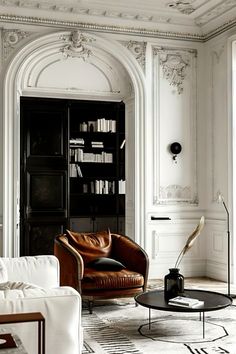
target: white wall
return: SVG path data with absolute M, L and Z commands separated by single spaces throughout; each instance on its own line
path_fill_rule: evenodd
M 26 94 L 32 94 L 36 96 L 40 93 L 60 97 L 71 96 L 78 99 L 82 95 L 93 97 L 94 91 L 99 98 L 111 96 L 115 99 L 124 97 L 127 101 L 128 113 L 130 118 L 139 111 L 139 127 L 134 136 L 136 147 L 140 161 L 135 161 L 139 169 L 136 173 L 136 189 L 132 191 L 133 200 L 129 200 L 128 230 L 135 233 L 134 238 L 145 247 L 150 257 L 150 274 L 152 278 L 163 277 L 174 264 L 180 250 L 203 214 L 206 218 L 206 226 L 202 234 L 190 252 L 185 256 L 181 265 L 181 272 L 186 276 L 208 275 L 220 279 L 226 279 L 225 213 L 216 202 L 217 194 L 220 190 L 227 198 L 232 190 L 229 184 L 228 118 L 227 107 L 228 101 L 227 42 L 225 37 L 210 42 L 204 43 L 143 37 L 117 34 L 84 34 L 89 37 L 97 37 L 97 42 L 110 40 L 117 53 L 106 52 L 96 42 L 91 44 L 95 54 L 90 64 L 71 58 L 62 62 L 57 61 L 61 54 L 58 49 L 61 48 L 60 40 L 52 46 L 49 61 L 49 51 L 43 61 L 37 61 L 37 55 L 44 50 L 44 37 L 46 29 L 31 27 L 27 36 L 20 35 L 21 31 L 26 29 L 25 25 L 18 25 L 18 41 L 10 47 L 9 52 L 5 51 L 2 69 L 3 75 L 10 60 L 15 58 L 17 52 L 38 37 L 40 45 L 29 53 L 29 64 L 25 59 L 22 91 Z M 81 77 L 90 77 L 96 65 L 104 70 L 100 81 L 103 92 L 91 83 L 87 87 Z M 169 151 L 169 144 L 176 140 L 182 144 L 182 151 L 175 163 Z M 140 84 L 144 94 L 138 96 L 138 101 L 129 101 L 133 86 L 133 94 L 138 91 L 138 84 L 134 76 L 140 76 Z M 143 210 L 140 227 L 134 227 L 132 220 L 135 216 L 134 206 Z M 6 48 L 6 30 L 2 29 L 2 47 Z M 130 61 L 136 69 L 126 77 Z M 169 217 L 171 220 L 151 220 L 152 216 L 157 217 Z M 121 45 L 128 52 L 125 60 L 124 49 L 119 49 Z M 59 78 L 58 71 L 68 74 Z M 117 87 L 121 89 L 122 95 L 116 94 Z M 78 71 L 76 62 L 80 61 L 80 68 Z
M 231 241 L 232 247 L 234 238 L 233 227 L 233 201 L 232 196 L 233 190 L 232 167 L 232 108 L 232 90 L 231 86 L 232 76 L 232 69 L 231 58 L 232 50 L 230 40 L 231 32 L 220 36 L 208 42 L 206 46 L 206 99 L 205 103 L 206 109 L 206 128 L 207 154 L 206 205 L 208 221 L 207 232 L 207 263 L 206 272 L 210 277 L 219 279 L 226 280 L 228 275 L 227 270 L 227 215 L 222 203 L 218 202 L 218 194 L 221 193 L 229 210 L 230 220 Z M 233 266 L 231 270 L 232 280 L 234 279 Z M 231 257 L 232 266 L 234 262 L 233 251 Z

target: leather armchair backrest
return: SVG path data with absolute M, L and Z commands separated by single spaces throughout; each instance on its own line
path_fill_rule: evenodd
M 83 259 L 85 265 L 91 261 L 97 258 L 102 257 L 109 257 L 111 253 L 112 241 L 111 235 L 109 230 L 105 231 L 101 231 L 93 233 L 79 233 L 67 230 L 67 234 L 68 240 L 72 247 L 73 247 L 79 252 Z

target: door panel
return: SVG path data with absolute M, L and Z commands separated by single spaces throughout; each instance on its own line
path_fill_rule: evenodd
M 67 101 L 63 100 L 28 98 L 21 98 L 21 199 L 20 222 L 21 227 L 20 238 L 20 255 L 53 254 L 53 241 L 56 234 L 64 231 L 67 226 L 67 222 L 68 215 L 67 211 L 68 203 L 67 199 L 68 193 L 68 163 L 67 159 L 68 143 L 68 116 Z

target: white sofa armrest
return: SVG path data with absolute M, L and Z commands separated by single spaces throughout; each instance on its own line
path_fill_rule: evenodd
M 0 291 L 0 313 L 18 313 L 41 312 L 45 318 L 46 328 L 46 354 L 80 354 L 83 341 L 83 331 L 81 327 L 81 298 L 79 293 L 71 287 L 60 287 L 53 289 L 38 289 L 10 290 Z M 8 325 L 4 324 L 1 326 L 7 331 L 11 331 L 19 336 L 28 354 L 37 354 L 37 338 L 38 328 L 36 323 L 17 323 Z
M 36 285 L 45 288 L 51 288 L 59 286 L 59 261 L 55 256 L 51 255 L 41 256 L 31 256 L 11 258 L 1 258 L 5 265 L 7 269 L 8 277 L 8 281 L 18 281 L 35 284 Z

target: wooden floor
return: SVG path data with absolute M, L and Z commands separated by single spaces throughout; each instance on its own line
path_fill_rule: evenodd
M 184 281 L 184 287 L 187 288 L 191 288 L 202 289 L 212 291 L 214 291 L 226 294 L 228 293 L 228 284 L 224 282 L 205 277 L 198 277 L 194 278 L 185 278 Z M 157 279 L 155 280 L 153 279 L 148 281 L 148 288 L 153 289 L 158 288 L 162 288 L 163 286 L 163 279 Z M 230 286 L 230 290 L 231 294 L 236 294 L 236 285 L 231 284 Z

